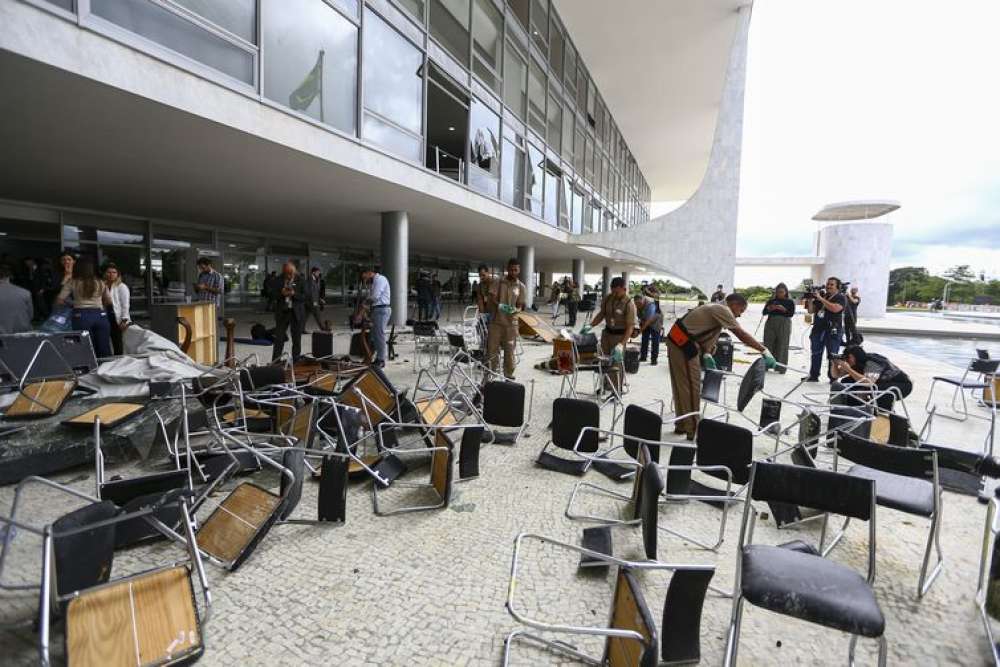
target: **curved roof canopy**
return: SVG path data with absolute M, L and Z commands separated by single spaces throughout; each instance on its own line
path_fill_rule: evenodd
M 865 200 L 861 201 L 853 201 L 828 204 L 811 218 L 817 221 L 853 221 L 877 218 L 899 209 L 901 205 L 898 201 L 890 200 Z
M 731 45 L 738 22 L 738 8 L 751 3 L 746 0 L 552 0 L 568 32 L 652 190 L 652 200 L 687 200 L 701 183 L 711 151 Z

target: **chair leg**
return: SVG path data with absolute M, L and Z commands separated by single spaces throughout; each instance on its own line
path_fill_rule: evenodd
M 878 638 L 879 645 L 878 652 L 878 661 L 877 663 L 879 667 L 885 667 L 887 659 L 887 642 L 884 634 Z M 848 663 L 850 667 L 855 666 L 855 650 L 859 635 L 852 635 L 849 646 L 849 659 Z
M 741 627 L 743 600 L 742 594 L 734 591 L 733 598 L 733 606 L 729 630 L 727 636 L 726 652 L 724 658 L 724 667 L 729 667 L 735 664 L 737 659 L 739 638 Z
M 918 582 L 918 598 L 922 598 L 930 588 L 943 568 L 943 553 L 941 548 L 939 539 L 940 527 L 940 517 L 941 509 L 939 509 L 932 520 L 928 535 L 924 558 L 922 563 L 919 581 Z M 935 548 L 937 556 L 937 561 L 935 566 L 928 576 L 927 571 L 931 556 L 932 544 Z
M 513 631 L 506 636 L 504 642 L 504 651 L 502 667 L 508 667 L 512 645 L 518 641 L 536 643 L 558 654 L 570 657 L 589 665 L 600 666 L 601 660 L 581 652 L 573 645 L 560 640 L 550 640 L 521 629 Z

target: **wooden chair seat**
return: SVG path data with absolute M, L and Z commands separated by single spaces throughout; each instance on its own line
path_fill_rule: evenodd
M 255 539 L 273 523 L 276 511 L 281 501 L 280 497 L 252 483 L 247 482 L 238 486 L 226 497 L 201 526 L 197 534 L 197 541 L 201 550 L 234 568 L 253 544 Z
M 620 567 L 612 607 L 612 616 L 610 626 L 615 629 L 636 631 L 645 638 L 645 644 L 632 639 L 617 638 L 611 637 L 606 640 L 605 663 L 611 667 L 649 667 L 657 664 L 657 635 L 655 623 L 643 597 L 639 586 L 634 576 L 625 568 Z
M 426 424 L 433 425 L 442 425 L 449 426 L 459 423 L 445 398 L 437 397 L 430 399 L 424 399 L 415 401 L 414 403 L 421 418 Z
M 396 407 L 396 396 L 374 371 L 370 369 L 355 378 L 345 390 L 341 396 L 341 402 L 345 405 L 356 408 L 369 415 L 372 428 L 384 419 L 383 415 L 367 406 L 361 396 L 377 406 L 382 413 L 391 415 Z
M 258 419 L 266 419 L 270 416 L 264 409 L 246 409 L 245 412 L 247 420 Z M 232 409 L 222 415 L 222 421 L 230 423 L 234 423 L 243 417 L 238 409 Z
M 66 617 L 66 643 L 68 663 L 74 667 L 129 667 L 166 664 L 196 657 L 203 652 L 203 641 L 195 604 L 194 590 L 188 567 L 182 565 L 115 582 L 111 585 L 84 592 L 69 602 Z
M 62 422 L 68 426 L 87 427 L 92 427 L 98 417 L 102 427 L 111 428 L 136 415 L 144 409 L 144 405 L 133 403 L 106 403 Z
M 57 380 L 44 380 L 28 383 L 17 396 L 5 413 L 5 418 L 38 418 L 53 415 L 59 411 L 76 387 L 76 380 L 59 379 Z

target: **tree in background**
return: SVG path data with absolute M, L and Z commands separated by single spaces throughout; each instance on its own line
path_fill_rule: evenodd
M 985 281 L 985 276 L 977 277 L 968 265 L 958 265 L 943 272 L 941 276 L 931 275 L 927 269 L 922 267 L 903 267 L 890 271 L 887 302 L 889 306 L 910 301 L 930 302 L 943 298 L 945 286 L 951 283 L 949 290 L 949 301 L 960 303 L 971 303 L 975 302 L 990 303 L 1000 302 L 1000 280 Z

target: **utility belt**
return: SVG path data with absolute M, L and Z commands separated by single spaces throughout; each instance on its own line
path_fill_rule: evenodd
M 381 304 L 379 305 L 374 305 L 373 304 L 372 309 L 383 309 L 388 308 L 391 306 L 387 304 Z
M 624 328 L 613 328 L 605 327 L 604 332 L 610 335 L 622 335 L 626 332 Z
M 668 339 L 684 353 L 686 359 L 691 359 L 697 357 L 699 353 L 699 348 L 684 325 L 681 320 L 677 320 L 672 326 L 668 333 Z

